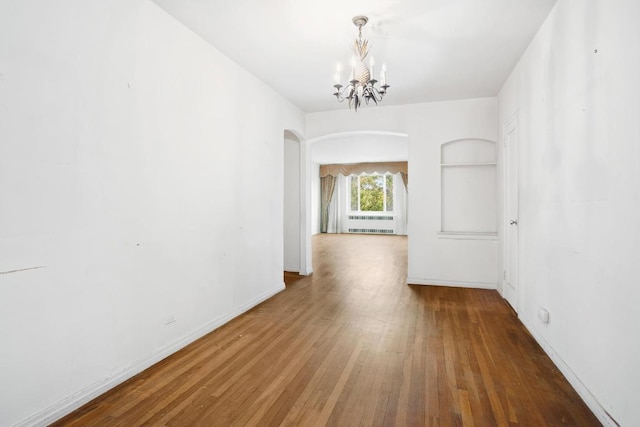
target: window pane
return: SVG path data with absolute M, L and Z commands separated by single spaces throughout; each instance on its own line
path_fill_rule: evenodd
M 394 209 L 393 191 L 394 187 L 394 179 L 393 175 L 386 175 L 385 180 L 386 178 L 386 211 L 393 211 Z
M 350 198 L 351 210 L 354 211 L 358 211 L 358 177 L 354 175 L 351 175 L 350 178 L 351 183 L 350 190 Z
M 374 211 L 379 212 L 383 211 L 383 184 L 384 186 L 383 176 L 379 175 L 365 175 L 360 177 L 360 211 Z

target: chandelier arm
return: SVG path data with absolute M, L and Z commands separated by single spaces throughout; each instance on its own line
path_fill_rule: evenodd
M 374 87 L 373 93 L 373 97 L 377 105 L 377 102 L 382 101 L 383 96 L 384 94 Z
M 373 99 L 376 104 L 376 106 L 380 100 L 381 102 L 383 95 L 374 85 L 375 80 L 372 80 L 374 81 L 370 81 L 365 87 L 364 91 L 364 95 L 368 105 L 368 103 L 369 99 Z
M 352 100 L 356 91 L 355 88 L 355 83 L 357 83 L 357 80 L 353 80 L 350 85 L 344 87 L 338 83 L 333 86 L 336 90 L 333 94 L 337 98 L 338 102 L 342 102 L 346 99 Z
M 332 94 L 337 97 L 338 102 L 342 102 L 344 99 L 344 98 L 341 91 L 342 85 L 338 84 L 335 84 L 333 87 L 337 90 Z
M 375 93 L 374 92 L 370 98 L 374 101 L 374 102 L 377 106 L 378 104 L 379 98 L 378 100 Z

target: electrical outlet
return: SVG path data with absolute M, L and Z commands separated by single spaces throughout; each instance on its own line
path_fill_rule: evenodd
M 165 325 L 168 325 L 175 322 L 176 320 L 174 314 L 167 316 L 165 320 Z
M 544 323 L 549 323 L 550 319 L 550 315 L 549 311 L 545 308 L 540 308 L 538 314 L 539 319 Z

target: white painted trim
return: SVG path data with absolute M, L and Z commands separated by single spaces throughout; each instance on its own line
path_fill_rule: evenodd
M 79 408 L 90 401 L 150 367 L 235 318 L 285 289 L 285 284 L 282 282 L 274 288 L 260 295 L 249 302 L 231 310 L 231 312 L 217 318 L 145 359 L 139 361 L 129 368 L 105 378 L 65 398 L 17 423 L 14 427 L 46 426 Z
M 300 275 L 308 275 L 312 269 L 313 261 L 312 240 L 312 228 L 311 219 L 312 205 L 311 194 L 313 193 L 312 188 L 311 169 L 312 171 L 311 150 L 311 146 L 309 141 L 300 139 L 300 173 L 301 187 L 300 204 L 301 214 L 305 215 L 301 222 L 300 235 Z
M 496 289 L 500 296 L 504 299 L 505 299 L 504 294 L 504 279 L 500 279 L 501 281 L 497 283 Z
M 263 302 L 282 291 L 286 288 L 283 280 L 279 285 L 272 289 L 265 292 L 257 297 L 246 303 L 238 307 L 239 311 L 235 312 L 231 318 L 227 320 L 227 322 Z M 209 331 L 201 335 L 201 336 L 205 335 L 215 329 L 215 327 Z M 220 326 L 219 324 L 216 328 Z
M 434 286 L 459 287 L 464 288 L 487 289 L 495 290 L 497 287 L 496 283 L 482 282 L 476 282 L 458 281 L 435 279 L 427 279 L 423 278 L 407 277 L 407 284 L 419 285 Z
M 306 270 L 302 270 L 298 273 L 303 276 L 308 276 L 312 274 L 313 273 L 313 269 L 309 268 L 311 269 Z
M 531 321 L 523 316 L 519 316 L 520 320 L 556 366 L 569 382 L 589 408 L 603 425 L 609 427 L 619 427 L 619 425 L 614 419 L 610 417 L 605 408 L 603 408 L 596 398 L 556 351 L 553 347 L 539 332 Z

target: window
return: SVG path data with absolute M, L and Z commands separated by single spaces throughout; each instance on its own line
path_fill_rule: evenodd
M 355 175 L 350 175 L 350 207 L 352 212 L 393 212 L 394 208 L 394 177 L 390 174 L 364 174 L 359 176 Z

